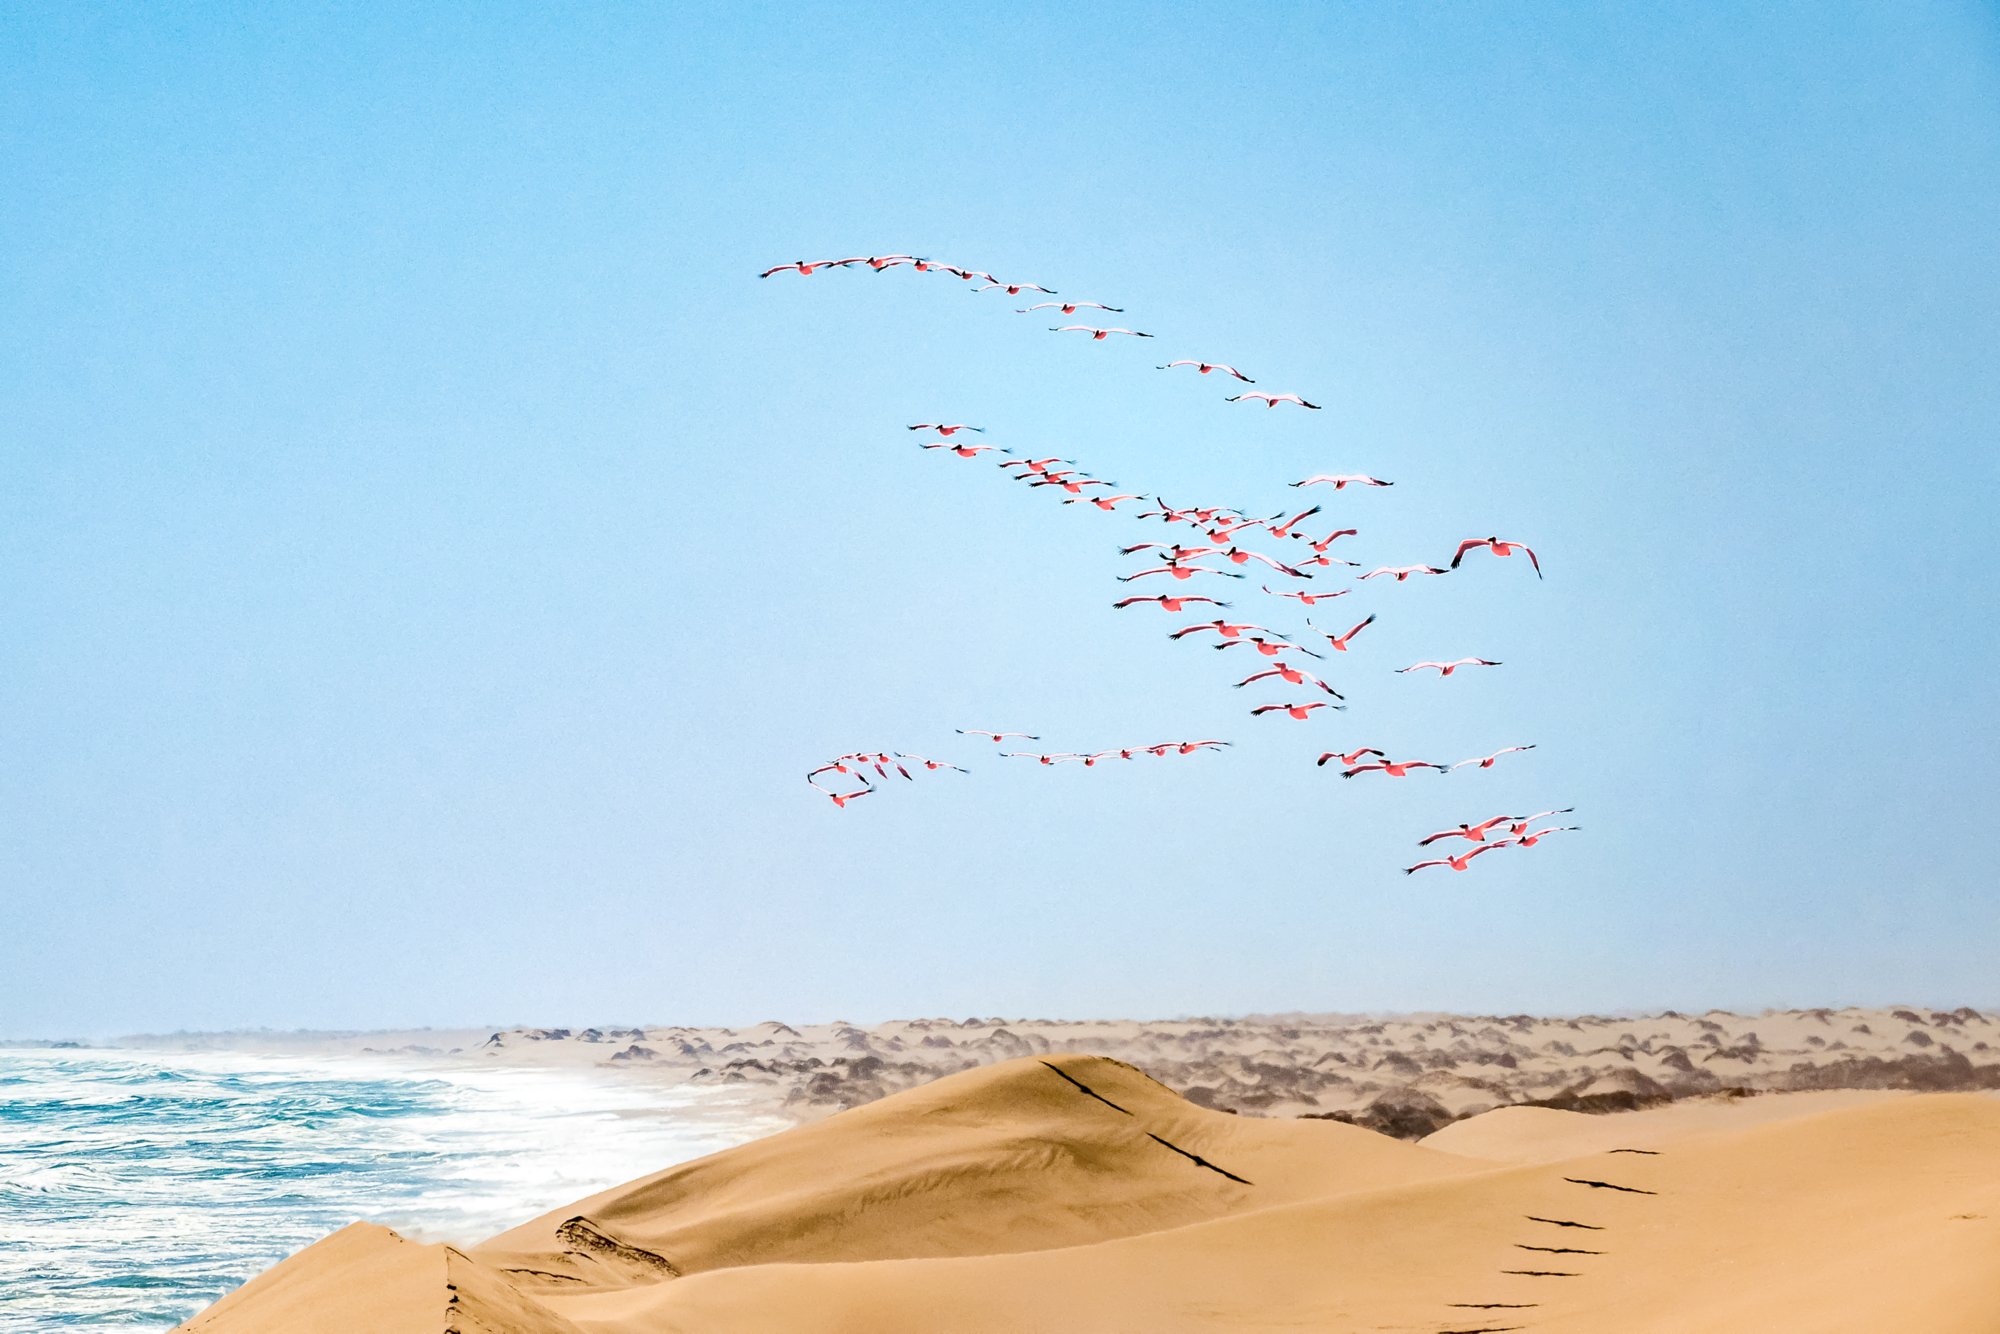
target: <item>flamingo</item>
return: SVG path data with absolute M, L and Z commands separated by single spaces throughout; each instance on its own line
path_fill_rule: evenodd
M 1089 333 L 1094 341 L 1104 341 L 1111 333 L 1150 339 L 1153 335 L 1120 327 L 1104 328 L 1080 325 L 1053 327 L 1049 331 L 1061 332 L 1080 331 Z
M 989 281 L 988 283 L 973 290 L 978 293 L 990 290 L 1002 290 L 1011 296 L 1017 296 L 1026 290 L 1046 294 L 1055 295 L 1054 289 L 1031 283 L 1005 283 L 997 281 Z
M 1223 549 L 1214 547 L 1189 547 L 1178 544 L 1143 542 L 1119 548 L 1119 555 L 1130 555 L 1145 550 L 1157 550 L 1162 554 L 1157 558 L 1176 563 L 1209 554 L 1221 554 Z
M 1483 769 L 1491 769 L 1499 757 L 1507 753 L 1522 752 L 1536 748 L 1536 744 L 1506 747 L 1484 757 L 1476 757 L 1457 762 L 1450 766 L 1453 769 L 1467 765 L 1475 765 Z
M 1162 755 L 1168 751 L 1172 751 L 1182 756 L 1191 755 L 1205 748 L 1220 748 L 1232 746 L 1232 742 L 1215 739 L 1207 739 L 1196 741 L 1185 741 L 1165 743 L 1148 749 Z
M 792 263 L 775 266 L 759 274 L 759 278 L 767 278 L 777 273 L 787 271 L 796 271 L 802 276 L 809 276 L 818 269 L 833 267 L 837 261 L 797 261 Z
M 1288 642 L 1268 640 L 1257 635 L 1246 638 L 1225 639 L 1212 647 L 1219 651 L 1236 646 L 1254 646 L 1260 655 L 1267 657 L 1275 657 L 1284 652 L 1298 652 L 1317 659 L 1324 657 L 1315 651 L 1299 647 Z
M 1330 761 L 1338 759 L 1344 767 L 1358 764 L 1362 756 L 1371 755 L 1387 760 L 1386 753 L 1379 749 L 1370 747 L 1364 747 L 1345 753 L 1330 751 L 1320 755 L 1316 762 L 1316 766 L 1323 767 Z
M 1322 507 L 1315 505 L 1310 509 L 1294 516 L 1283 523 L 1267 527 L 1272 536 L 1282 538 L 1290 538 L 1295 536 L 1294 529 L 1296 525 L 1305 519 L 1320 512 Z
M 1319 410 L 1321 406 L 1310 402 L 1295 394 L 1281 394 L 1277 395 L 1253 392 L 1229 397 L 1225 400 L 1229 402 L 1244 401 L 1262 401 L 1268 409 L 1282 402 L 1294 403 L 1304 408 L 1315 410 Z
M 1439 670 L 1441 677 L 1449 677 L 1458 667 L 1474 665 L 1490 667 L 1504 664 L 1497 661 L 1473 657 L 1468 657 L 1448 662 L 1422 661 L 1400 669 L 1395 669 L 1398 674 L 1405 674 L 1419 671 L 1427 668 Z
M 1446 766 L 1430 762 L 1413 760 L 1403 761 L 1390 761 L 1385 758 L 1379 762 L 1352 766 L 1343 771 L 1343 778 L 1351 778 L 1362 773 L 1379 771 L 1392 778 L 1402 778 L 1415 768 L 1428 768 L 1443 773 L 1448 771 Z
M 1058 477 L 1052 474 L 1045 474 L 1043 478 L 1029 483 L 1030 489 L 1048 486 L 1057 486 L 1075 496 L 1081 494 L 1084 487 L 1114 487 L 1116 483 L 1100 479 L 1086 478 L 1076 478 L 1068 474 L 1062 477 Z
M 1580 831 L 1581 827 L 1572 826 L 1546 827 L 1531 833 L 1522 834 L 1489 846 L 1509 846 L 1534 847 L 1544 837 L 1555 832 Z
M 941 769 L 949 769 L 962 773 L 969 773 L 969 771 L 959 766 L 942 761 L 916 755 L 898 753 L 898 758 L 910 762 L 921 763 L 926 771 L 934 772 Z
M 1251 630 L 1261 631 L 1267 634 L 1276 634 L 1265 627 L 1249 623 L 1229 623 L 1219 618 L 1212 621 L 1189 626 L 1171 633 L 1169 639 L 1178 640 L 1189 635 L 1205 631 L 1214 631 L 1227 640 L 1237 639 L 1244 631 Z
M 826 793 L 837 807 L 843 809 L 849 802 L 871 794 L 876 790 L 872 787 L 865 787 L 856 791 L 845 793 Z
M 1512 835 L 1519 836 L 1525 833 L 1534 821 L 1574 812 L 1574 808 L 1560 808 L 1560 809 L 1541 812 L 1531 816 L 1517 818 L 1510 824 L 1508 832 Z
M 1323 551 L 1313 556 L 1300 562 L 1301 569 L 1312 567 L 1330 568 L 1336 566 L 1344 566 L 1352 568 L 1358 568 L 1360 563 L 1326 555 Z
M 1162 573 L 1169 574 L 1177 580 L 1184 581 L 1199 573 L 1203 573 L 1240 579 L 1246 576 L 1234 572 L 1218 570 L 1198 565 L 1185 565 L 1169 564 L 1118 578 L 1120 582 L 1132 582 L 1147 576 Z
M 1057 308 L 1064 315 L 1073 315 L 1081 308 L 1089 308 L 1114 313 L 1124 313 L 1124 308 L 1111 307 L 1095 301 L 1073 301 L 1037 303 L 1027 308 L 1017 309 L 1016 313 L 1027 313 L 1046 308 Z
M 1321 602 L 1349 594 L 1353 589 L 1342 589 L 1331 592 L 1309 593 L 1304 592 L 1271 590 L 1266 586 L 1260 586 L 1264 592 L 1275 597 L 1295 599 L 1309 607 Z
M 1337 492 L 1350 485 L 1363 485 L 1373 487 L 1389 487 L 1395 484 L 1368 475 L 1354 474 L 1324 475 L 1316 475 L 1288 485 L 1296 488 L 1321 484 L 1332 484 Z
M 1397 583 L 1402 583 L 1415 574 L 1433 575 L 1442 575 L 1448 573 L 1447 569 L 1425 565 L 1415 565 L 1403 567 L 1380 567 L 1358 577 L 1361 581 L 1383 575 L 1393 576 Z
M 1523 818 L 1503 815 L 1489 818 L 1477 824 L 1462 823 L 1454 828 L 1434 833 L 1418 841 L 1420 846 L 1428 846 L 1433 843 L 1447 838 L 1460 837 L 1472 842 L 1483 842 L 1487 833 L 1497 827 Z
M 1050 456 L 1038 459 L 1012 460 L 996 465 L 1003 469 L 1018 467 L 1023 467 L 1034 473 L 1046 473 L 1051 464 L 1066 464 L 1074 466 L 1075 461 Z
M 1174 596 L 1129 597 L 1114 603 L 1114 608 L 1121 609 L 1138 603 L 1150 603 L 1159 605 L 1163 610 L 1172 613 L 1179 613 L 1189 603 L 1203 603 L 1227 610 L 1231 604 L 1203 596 L 1184 595 Z
M 977 729 L 954 728 L 956 732 L 963 735 L 976 736 L 989 740 L 996 744 L 1007 738 L 1015 738 L 1029 740 L 1037 740 L 1042 739 L 1037 735 L 1014 731 L 993 732 Z
M 1235 684 L 1235 688 L 1242 688 L 1256 681 L 1274 677 L 1278 677 L 1293 685 L 1311 684 L 1337 699 L 1345 699 L 1341 694 L 1322 679 L 1310 673 L 1305 672 L 1280 660 L 1268 669 L 1254 674 Z
M 1313 710 L 1323 708 L 1339 710 L 1345 705 L 1316 701 L 1307 703 L 1275 704 L 1260 706 L 1252 710 L 1252 717 L 1283 710 L 1293 720 L 1306 721 Z
M 1468 869 L 1471 860 L 1479 855 L 1508 845 L 1504 843 L 1485 843 L 1464 852 L 1439 859 L 1425 860 L 1404 869 L 1406 874 L 1412 874 L 1416 871 L 1431 866 L 1448 866 L 1455 871 L 1463 871 Z
M 955 453 L 958 457 L 970 459 L 983 452 L 992 452 L 996 450 L 1004 454 L 1012 452 L 1000 447 L 953 442 L 948 440 L 919 442 L 919 449 L 930 450 L 945 449 Z
M 1030 752 L 1000 752 L 1001 758 L 1024 758 L 1038 761 L 1041 765 L 1048 766 L 1082 758 L 1080 754 L 1069 752 L 1056 752 L 1048 754 L 1038 754 Z
M 1306 624 L 1325 637 L 1335 651 L 1346 652 L 1353 637 L 1377 619 L 1376 614 L 1371 614 L 1362 621 L 1352 627 L 1343 634 L 1337 636 L 1321 630 L 1308 619 Z
M 866 264 L 878 274 L 890 267 L 894 267 L 904 264 L 919 264 L 919 257 L 903 254 L 871 257 L 858 261 Z
M 1518 550 L 1527 555 L 1539 579 L 1542 575 L 1537 555 L 1533 550 L 1520 542 L 1503 540 L 1496 537 L 1482 539 L 1467 539 L 1460 543 L 1450 564 L 1451 569 L 1457 569 L 1461 560 L 1468 552 L 1482 548 L 1489 549 L 1496 557 L 1508 557 Z
M 1061 503 L 1066 505 L 1080 503 L 1089 503 L 1106 512 L 1115 512 L 1116 503 L 1126 500 L 1138 500 L 1144 498 L 1137 494 L 1127 493 L 1113 496 L 1092 497 L 1079 495 L 1064 499 Z
M 1261 553 L 1232 546 L 1221 553 L 1234 564 L 1241 565 L 1253 559 L 1264 563 L 1274 570 L 1299 578 L 1312 578 L 1310 574 L 1303 570 L 1286 564 Z
M 949 437 L 960 431 L 971 431 L 977 433 L 984 433 L 985 428 L 961 423 L 955 424 L 924 423 L 911 425 L 906 429 L 914 431 L 932 430 L 944 437 Z
M 1324 553 L 1336 541 L 1340 538 L 1346 536 L 1358 535 L 1358 530 L 1350 528 L 1346 529 L 1336 529 L 1323 539 L 1308 542 L 1309 547 L 1317 553 Z
M 1206 375 L 1213 371 L 1220 371 L 1242 382 L 1254 384 L 1256 382 L 1232 366 L 1218 363 L 1209 363 L 1196 360 L 1183 359 L 1170 362 L 1156 368 L 1164 370 L 1182 366 L 1195 366 L 1200 374 Z

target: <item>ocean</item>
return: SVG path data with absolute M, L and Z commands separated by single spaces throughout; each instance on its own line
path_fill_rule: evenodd
M 302 1058 L 214 1052 L 180 1054 L 118 1049 L 0 1050 L 0 1331 L 168 1329 L 288 1254 L 357 1218 L 378 1222 L 425 1241 L 473 1242 L 607 1186 L 777 1130 L 783 1122 L 745 1107 L 728 1090 L 662 1089 L 609 1076 L 374 1058 Z

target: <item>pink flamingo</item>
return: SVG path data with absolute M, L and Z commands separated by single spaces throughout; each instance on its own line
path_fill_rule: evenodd
M 1483 842 L 1486 834 L 1495 828 L 1522 818 L 1503 815 L 1492 817 L 1477 824 L 1462 823 L 1454 828 L 1431 834 L 1419 841 L 1419 846 L 1428 846 L 1433 843 L 1447 838 L 1460 837 L 1472 842 Z
M 1293 531 L 1296 525 L 1305 519 L 1320 512 L 1322 507 L 1315 504 L 1311 509 L 1295 515 L 1281 524 L 1268 527 L 1272 536 L 1282 538 L 1290 538 L 1296 535 Z
M 1195 366 L 1200 374 L 1206 375 L 1213 371 L 1220 371 L 1242 382 L 1255 384 L 1254 380 L 1242 373 L 1234 367 L 1218 363 L 1208 363 L 1196 360 L 1181 359 L 1156 367 L 1161 370 L 1184 366 Z
M 907 429 L 913 431 L 931 430 L 944 437 L 949 437 L 960 431 L 970 431 L 983 434 L 985 428 L 961 423 L 954 424 L 925 423 L 910 425 Z
M 989 290 L 1002 290 L 1011 296 L 1017 296 L 1026 291 L 1032 291 L 1044 294 L 1055 294 L 1053 289 L 1031 283 L 1004 283 L 996 281 L 990 281 L 973 291 L 982 292 Z
M 1280 678 L 1293 685 L 1311 684 L 1334 698 L 1341 699 L 1346 698 L 1322 679 L 1280 660 L 1268 669 L 1254 674 L 1235 684 L 1235 688 L 1242 688 L 1256 681 L 1276 677 Z
M 1529 834 L 1523 834 L 1488 846 L 1508 846 L 1533 847 L 1544 837 L 1555 832 L 1563 832 L 1580 831 L 1581 827 L 1573 826 L 1547 827 Z
M 1448 866 L 1455 871 L 1465 871 L 1474 857 L 1507 845 L 1503 843 L 1485 843 L 1461 853 L 1438 859 L 1425 860 L 1404 869 L 1406 874 L 1413 874 L 1418 870 L 1433 866 Z
M 1361 485 L 1373 487 L 1389 487 L 1395 484 L 1368 475 L 1356 474 L 1346 474 L 1332 475 L 1321 474 L 1312 476 L 1289 485 L 1296 488 L 1322 484 L 1332 484 L 1337 492 L 1350 485 Z
M 1344 767 L 1358 764 L 1363 756 L 1372 755 L 1385 760 L 1387 754 L 1378 748 L 1364 747 L 1346 753 L 1331 751 L 1321 754 L 1316 762 L 1316 766 L 1323 767 L 1331 761 L 1338 760 Z
M 1449 572 L 1443 568 L 1424 565 L 1415 565 L 1403 567 L 1380 567 L 1358 577 L 1363 580 L 1385 575 L 1391 576 L 1399 583 L 1404 582 L 1413 575 L 1421 574 L 1428 575 L 1443 575 Z
M 1268 640 L 1258 636 L 1251 636 L 1246 638 L 1226 639 L 1212 646 L 1219 651 L 1238 646 L 1250 646 L 1256 648 L 1259 654 L 1266 657 L 1275 657 L 1285 652 L 1298 652 L 1317 659 L 1323 656 L 1312 650 L 1299 647 L 1288 642 Z
M 1433 769 L 1441 773 L 1447 772 L 1446 766 L 1430 762 L 1412 760 L 1404 761 L 1391 761 L 1384 759 L 1375 763 L 1352 766 L 1343 771 L 1343 778 L 1351 778 L 1364 772 L 1383 772 L 1387 777 L 1398 778 L 1406 776 L 1412 769 L 1423 768 Z
M 1293 403 L 1310 410 L 1319 410 L 1322 406 L 1310 402 L 1295 394 L 1281 394 L 1277 395 L 1253 392 L 1229 397 L 1225 401 L 1231 402 L 1242 401 L 1262 401 L 1267 408 L 1272 408 L 1283 402 Z
M 817 261 L 813 262 L 797 261 L 792 263 L 775 266 L 759 274 L 758 278 L 767 278 L 777 273 L 787 271 L 796 271 L 802 276 L 809 276 L 819 269 L 833 267 L 837 261 Z
M 955 731 L 960 734 L 984 738 L 996 744 L 1007 738 L 1015 738 L 1029 740 L 1037 740 L 1042 739 L 1037 735 L 1014 731 L 992 732 L 976 729 L 955 728 Z
M 1135 604 L 1146 603 L 1156 604 L 1169 613 L 1179 613 L 1187 604 L 1200 603 L 1211 605 L 1221 609 L 1228 609 L 1231 604 L 1204 596 L 1183 595 L 1179 596 L 1137 596 L 1125 598 L 1113 604 L 1114 608 L 1121 609 Z
M 1120 327 L 1103 328 L 1094 326 L 1071 325 L 1051 328 L 1054 332 L 1080 331 L 1089 333 L 1094 341 L 1104 341 L 1109 335 L 1116 334 L 1151 339 L 1153 335 Z
M 1322 634 L 1336 652 L 1349 652 L 1349 644 L 1354 636 L 1378 619 L 1375 614 L 1371 614 L 1342 634 L 1337 636 L 1314 627 L 1308 617 L 1308 626 Z
M 1081 308 L 1089 308 L 1114 313 L 1124 313 L 1124 308 L 1111 307 L 1095 301 L 1073 301 L 1038 303 L 1026 308 L 1017 309 L 1016 313 L 1027 313 L 1046 308 L 1057 308 L 1064 315 L 1073 315 Z
M 1560 808 L 1560 809 L 1541 812 L 1531 816 L 1518 818 L 1509 825 L 1509 833 L 1515 836 L 1519 836 L 1525 834 L 1531 824 L 1535 821 L 1563 814 L 1573 813 L 1575 808 Z
M 1451 569 L 1457 569 L 1461 560 L 1468 552 L 1482 548 L 1489 549 L 1496 557 L 1508 557 L 1519 551 L 1527 555 L 1539 579 L 1542 575 L 1537 555 L 1532 549 L 1519 542 L 1502 540 L 1495 536 L 1483 539 L 1467 539 L 1459 545 L 1450 563 Z
M 1502 662 L 1473 657 L 1468 657 L 1448 662 L 1422 661 L 1400 669 L 1395 669 L 1398 674 L 1405 674 L 1427 669 L 1437 669 L 1442 677 L 1450 677 L 1459 667 L 1476 665 L 1488 667 L 1502 665 Z
M 1212 621 L 1189 626 L 1171 633 L 1169 639 L 1178 640 L 1190 635 L 1206 631 L 1214 631 L 1225 639 L 1236 639 L 1245 631 L 1254 630 L 1269 634 L 1277 633 L 1264 627 L 1250 623 L 1229 623 L 1219 618 Z
M 1483 769 L 1491 769 L 1499 757 L 1508 753 L 1522 752 L 1536 748 L 1535 743 L 1521 746 L 1510 746 L 1483 757 L 1477 757 L 1457 762 L 1450 766 L 1454 769 L 1468 765 L 1474 765 Z
M 1260 586 L 1264 592 L 1274 597 L 1295 599 L 1309 607 L 1320 602 L 1347 595 L 1354 590 L 1342 589 L 1331 592 L 1311 593 L 1292 591 L 1271 590 L 1266 586 Z
M 1138 572 L 1131 575 L 1119 577 L 1121 582 L 1132 582 L 1144 577 L 1157 574 L 1169 574 L 1177 580 L 1184 581 L 1196 574 L 1209 574 L 1240 579 L 1246 577 L 1234 572 L 1218 570 L 1198 565 L 1184 565 L 1170 564 L 1164 566 Z
M 1277 711 L 1283 711 L 1293 720 L 1306 721 L 1313 710 L 1324 708 L 1339 710 L 1345 706 L 1322 701 L 1306 703 L 1276 704 L 1260 706 L 1252 710 L 1252 716 L 1258 716 Z
M 946 440 L 920 442 L 919 447 L 925 450 L 935 450 L 942 449 L 951 451 L 961 458 L 974 458 L 980 453 L 997 451 L 1005 454 L 1011 451 L 998 447 L 954 442 Z

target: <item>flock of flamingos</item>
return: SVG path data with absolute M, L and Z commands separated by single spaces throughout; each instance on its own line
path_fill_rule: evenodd
M 1172 641 L 1208 642 L 1217 652 L 1249 648 L 1251 670 L 1233 688 L 1259 687 L 1295 696 L 1253 706 L 1250 716 L 1308 722 L 1318 710 L 1345 710 L 1344 695 L 1295 659 L 1326 660 L 1326 652 L 1345 653 L 1377 617 L 1372 613 L 1339 631 L 1305 621 L 1326 651 L 1300 645 L 1294 636 L 1251 622 L 1226 619 L 1232 604 L 1188 588 L 1217 589 L 1214 580 L 1247 580 L 1254 561 L 1262 595 L 1311 609 L 1355 590 L 1271 586 L 1266 580 L 1306 582 L 1360 567 L 1332 553 L 1336 543 L 1360 530 L 1336 525 L 1322 537 L 1304 527 L 1324 506 L 1260 516 L 1221 506 L 1176 507 L 1155 495 L 1117 492 L 1115 485 L 1087 474 L 1075 461 L 1054 457 L 1017 457 L 1012 450 L 971 440 L 985 428 L 967 423 L 927 422 L 908 425 L 923 449 L 970 461 L 988 454 L 1014 483 L 1059 494 L 1062 503 L 1162 522 L 1169 540 L 1135 542 L 1119 552 L 1145 566 L 1119 577 L 1127 585 L 1160 578 L 1171 592 L 1132 593 L 1112 603 L 1115 608 L 1153 607 L 1173 615 L 1211 616 L 1171 631 Z M 1463 850 L 1405 867 L 1406 875 L 1433 866 L 1464 872 L 1478 855 L 1504 848 L 1532 848 L 1551 833 L 1574 831 L 1578 826 L 1535 825 L 1573 810 L 1562 808 L 1529 815 L 1495 815 L 1427 835 L 1420 848 L 1462 839 Z M 876 780 L 965 768 L 945 761 L 901 751 L 847 753 L 809 771 L 806 781 L 840 808 L 878 791 Z M 904 253 L 776 265 L 758 277 L 866 268 L 878 274 L 897 267 L 979 283 L 972 291 L 1059 296 L 1041 284 L 1002 281 L 987 273 Z M 1422 769 L 1442 775 L 1463 767 L 1490 769 L 1504 756 L 1536 748 L 1528 743 L 1451 763 L 1393 758 L 1376 746 L 1321 753 L 1317 765 L 1339 762 L 1343 779 L 1372 774 L 1396 780 Z M 1461 540 L 1447 563 L 1381 566 L 1352 577 L 1353 583 L 1444 576 L 1458 570 L 1468 556 L 1524 557 L 1538 580 L 1543 576 L 1538 555 L 1525 543 L 1489 535 Z M 1192 756 L 1232 745 L 1211 737 L 1091 752 L 1000 750 L 1000 757 L 1049 765 Z M 1503 664 L 1480 656 L 1424 661 L 1393 669 L 1402 674 L 1436 672 L 1441 680 L 1461 670 L 1496 668 Z M 1387 488 L 1394 483 L 1363 474 L 1317 474 L 1289 484 L 1295 488 Z M 1069 317 L 1083 310 L 1121 315 L 1124 309 L 1092 301 L 1051 299 L 1016 309 L 1023 315 L 1051 309 Z M 1157 368 L 1217 374 L 1249 386 L 1257 382 L 1230 364 L 1179 358 Z M 1129 328 L 1067 323 L 1049 328 L 1052 333 L 1087 333 L 1094 342 L 1119 337 L 1150 339 L 1152 334 Z M 1298 393 L 1243 392 L 1225 400 L 1320 410 Z M 1031 733 L 960 728 L 958 734 L 992 743 L 1041 741 Z M 1245 545 L 1253 539 L 1277 544 L 1267 551 Z

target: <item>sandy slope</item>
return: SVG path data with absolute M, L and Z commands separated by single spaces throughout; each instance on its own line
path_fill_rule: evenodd
M 466 1251 L 408 1243 L 379 1228 L 353 1227 L 287 1261 L 186 1326 L 203 1334 L 333 1330 L 619 1334 L 742 1331 L 1015 1334 L 1025 1331 L 1550 1331 L 1670 1334 L 1713 1331 L 1991 1334 L 2000 1329 L 2000 1099 L 1978 1094 L 1788 1095 L 1603 1116 L 1511 1107 L 1456 1125 L 1418 1146 L 1338 1123 L 1240 1117 L 1197 1108 L 1128 1065 L 1066 1054 L 985 1067 L 594 1196 Z

